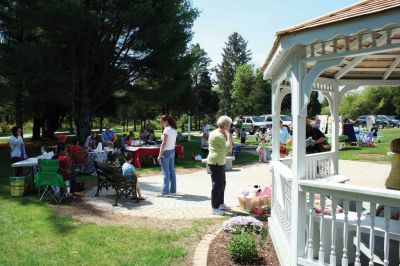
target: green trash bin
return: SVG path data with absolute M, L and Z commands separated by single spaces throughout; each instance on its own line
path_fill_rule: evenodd
M 24 176 L 20 176 L 22 177 L 10 177 L 10 188 L 11 196 L 16 197 L 18 197 L 23 196 L 27 184 L 25 183 L 26 177 Z

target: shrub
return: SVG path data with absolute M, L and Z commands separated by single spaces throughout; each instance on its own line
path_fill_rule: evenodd
M 263 223 L 255 218 L 250 216 L 237 216 L 228 220 L 223 223 L 223 230 L 231 233 L 235 233 L 239 234 L 243 232 L 248 233 L 253 232 L 259 234 L 263 226 Z
M 257 244 L 256 239 L 254 234 L 239 234 L 241 235 L 236 235 L 229 241 L 228 246 L 228 250 L 233 260 L 238 263 L 245 263 L 243 264 L 250 263 L 257 255 Z

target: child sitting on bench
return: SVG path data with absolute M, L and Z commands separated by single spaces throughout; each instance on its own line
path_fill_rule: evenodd
M 131 153 L 126 153 L 125 156 L 125 162 L 122 167 L 122 172 L 125 177 L 127 181 L 133 181 L 132 177 L 137 176 L 136 171 L 133 165 L 132 166 L 132 161 L 133 157 Z M 134 193 L 138 195 L 132 195 L 132 197 L 138 199 L 138 200 L 142 200 L 146 199 L 142 196 L 140 188 L 139 182 L 137 179 L 136 184 L 136 193 Z

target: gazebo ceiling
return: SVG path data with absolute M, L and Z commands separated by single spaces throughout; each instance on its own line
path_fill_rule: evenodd
M 365 0 L 351 6 L 277 33 L 277 38 L 271 51 L 263 67 L 265 71 L 265 78 L 285 72 L 293 57 L 292 51 L 297 47 L 302 47 L 299 51 L 303 51 L 298 58 L 310 70 L 319 62 L 335 59 L 340 59 L 338 64 L 325 69 L 318 77 L 335 80 L 385 80 L 389 82 L 400 80 L 400 0 Z

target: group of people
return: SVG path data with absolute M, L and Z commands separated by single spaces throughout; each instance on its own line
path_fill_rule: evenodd
M 207 131 L 203 133 L 201 145 L 207 155 L 207 163 L 211 173 L 211 210 L 213 214 L 220 215 L 224 215 L 228 208 L 224 200 L 224 196 L 226 184 L 225 166 L 227 154 L 232 151 L 232 140 L 231 133 L 232 119 L 227 116 L 220 116 L 217 121 L 217 128 L 211 132 Z M 160 150 L 157 159 L 161 166 L 163 177 L 163 185 L 162 190 L 158 196 L 163 197 L 170 197 L 176 195 L 177 187 L 175 168 L 175 147 L 177 135 L 177 128 L 176 121 L 170 116 L 162 116 L 160 121 L 163 129 Z M 60 172 L 72 185 L 75 181 L 74 172 L 72 168 L 71 154 L 87 149 L 94 149 L 100 140 L 108 146 L 112 145 L 118 140 L 115 134 L 108 126 L 99 139 L 96 132 L 92 132 L 84 144 L 75 139 L 69 147 L 66 144 L 67 137 L 63 135 L 59 136 L 59 140 L 56 152 L 53 158 L 60 161 Z M 387 189 L 400 190 L 400 138 L 392 140 L 391 149 L 393 155 L 391 159 L 392 166 L 390 174 L 385 183 Z M 306 123 L 306 139 L 310 139 L 310 143 L 306 149 L 306 153 L 312 153 L 325 151 L 327 140 L 325 135 L 320 131 L 318 127 L 314 127 L 311 120 L 307 116 Z M 13 127 L 10 139 L 11 157 L 12 164 L 27 158 L 21 129 L 17 127 Z M 128 179 L 137 174 L 136 170 L 132 163 L 132 154 L 127 152 L 124 156 L 124 162 L 121 168 L 122 174 Z M 280 121 L 280 138 L 281 152 L 287 148 L 285 146 L 289 137 L 288 129 Z M 261 146 L 259 154 L 266 148 L 267 137 L 265 131 L 261 130 L 258 134 Z M 114 153 L 109 153 L 108 158 L 108 163 L 112 166 L 118 168 L 120 165 Z M 145 199 L 141 193 L 139 181 L 137 184 L 135 198 L 139 200 Z M 133 133 L 126 137 L 125 143 L 134 140 L 134 135 Z M 376 214 L 379 214 L 384 207 L 379 207 Z M 147 137 L 152 133 L 149 131 Z

